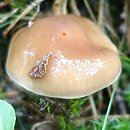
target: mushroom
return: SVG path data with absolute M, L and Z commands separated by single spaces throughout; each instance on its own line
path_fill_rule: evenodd
M 121 72 L 121 64 L 117 49 L 107 36 L 104 35 L 96 26 L 96 25 L 86 18 L 71 15 L 61 16 L 54 16 L 40 19 L 35 21 L 31 27 L 26 27 L 17 32 L 14 36 L 11 42 L 7 58 L 6 67 L 7 72 L 11 79 L 24 88 L 37 94 L 52 97 L 68 99 L 78 98 L 86 96 L 96 92 L 112 84 L 119 76 Z

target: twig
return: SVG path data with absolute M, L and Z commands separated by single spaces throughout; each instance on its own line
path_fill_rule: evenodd
M 99 7 L 99 11 L 98 20 L 98 24 L 101 29 L 105 28 L 104 27 L 104 0 L 100 0 Z
M 107 90 L 109 98 L 111 98 L 112 92 L 112 87 L 110 86 L 111 87 L 107 87 Z
M 36 12 L 33 17 L 32 17 L 28 23 L 28 26 L 31 27 L 32 26 L 33 22 L 32 22 L 37 15 L 40 11 L 40 8 L 39 4 L 38 4 Z
M 21 15 L 18 16 L 10 25 L 4 32 L 4 36 L 6 36 L 11 29 L 16 25 L 18 21 L 26 15 L 35 7 L 43 1 L 45 0 L 36 0 L 30 4 L 21 14 Z
M 10 12 L 6 14 L 1 18 L 0 19 L 0 23 L 3 23 L 4 22 L 14 14 L 18 11 L 18 7 L 17 9 L 15 9 Z
M 92 19 L 95 23 L 97 22 L 93 12 L 91 9 L 90 4 L 89 6 L 88 0 L 83 0 L 86 7 L 88 11 L 88 12 L 90 15 Z
M 43 118 L 44 117 L 44 113 L 41 112 L 41 111 L 34 107 L 34 105 L 25 101 L 21 101 L 20 104 L 25 107 L 28 108 L 28 109 L 33 111 L 38 115 Z
M 63 0 L 55 0 L 53 6 L 52 5 L 52 10 L 55 15 L 59 15 L 63 14 L 63 11 L 62 6 L 64 2 L 67 2 Z
M 89 96 L 89 101 L 91 105 L 93 115 L 96 116 L 98 115 L 97 112 L 96 108 L 92 95 Z
M 67 6 L 68 0 L 64 0 L 64 2 L 62 6 L 63 13 L 64 15 L 68 13 L 67 8 Z
M 80 16 L 80 13 L 77 7 L 76 0 L 70 0 L 70 4 L 72 11 L 72 13 L 78 16 Z
M 117 34 L 113 28 L 112 25 L 108 24 L 107 20 L 106 22 L 105 20 L 105 25 L 104 25 L 112 35 L 115 39 L 116 38 L 119 42 L 119 38 Z
M 123 46 L 125 42 L 125 38 L 123 36 L 121 40 L 119 43 L 118 50 L 121 51 L 122 51 Z

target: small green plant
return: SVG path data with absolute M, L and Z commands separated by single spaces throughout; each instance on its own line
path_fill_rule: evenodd
M 0 130 L 14 130 L 15 122 L 16 118 L 14 109 L 11 104 L 10 104 L 6 101 L 0 99 Z

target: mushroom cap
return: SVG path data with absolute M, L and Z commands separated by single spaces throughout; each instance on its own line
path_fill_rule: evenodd
M 114 82 L 119 76 L 121 72 L 121 64 L 117 49 L 114 45 L 96 26 L 96 25 L 86 18 L 70 15 L 62 16 L 56 16 L 44 18 L 35 21 L 31 27 L 27 27 L 23 28 L 16 33 L 12 39 L 10 45 L 6 64 L 6 68 L 7 72 L 11 79 L 21 86 L 32 92 L 42 95 L 52 97 L 70 99 L 82 97 L 89 95 L 102 89 L 108 86 Z

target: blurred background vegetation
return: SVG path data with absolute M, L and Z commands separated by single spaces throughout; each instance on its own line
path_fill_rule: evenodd
M 0 2 L 0 98 L 6 100 L 13 105 L 16 113 L 17 118 L 15 128 L 15 130 L 130 130 L 130 69 L 130 0 L 77 0 L 64 0 L 65 3 L 67 3 L 65 13 L 80 15 L 88 18 L 95 22 L 99 27 L 113 42 L 119 50 L 120 56 L 122 63 L 122 73 L 117 83 L 101 91 L 94 94 L 90 97 L 80 98 L 82 99 L 69 100 L 55 99 L 37 95 L 27 91 L 19 87 L 9 79 L 6 73 L 5 66 L 6 59 L 8 48 L 11 38 L 17 30 L 22 27 L 27 26 L 30 20 L 35 19 L 42 17 L 46 17 L 48 15 L 52 15 L 53 11 L 54 0 L 35 0 L 37 1 L 29 0 L 5 0 Z M 113 94 L 113 86 L 116 87 Z M 104 122 L 105 119 L 107 119 L 105 123 Z M 40 10 L 37 8 L 40 7 Z M 108 105 L 110 106 L 108 109 Z

